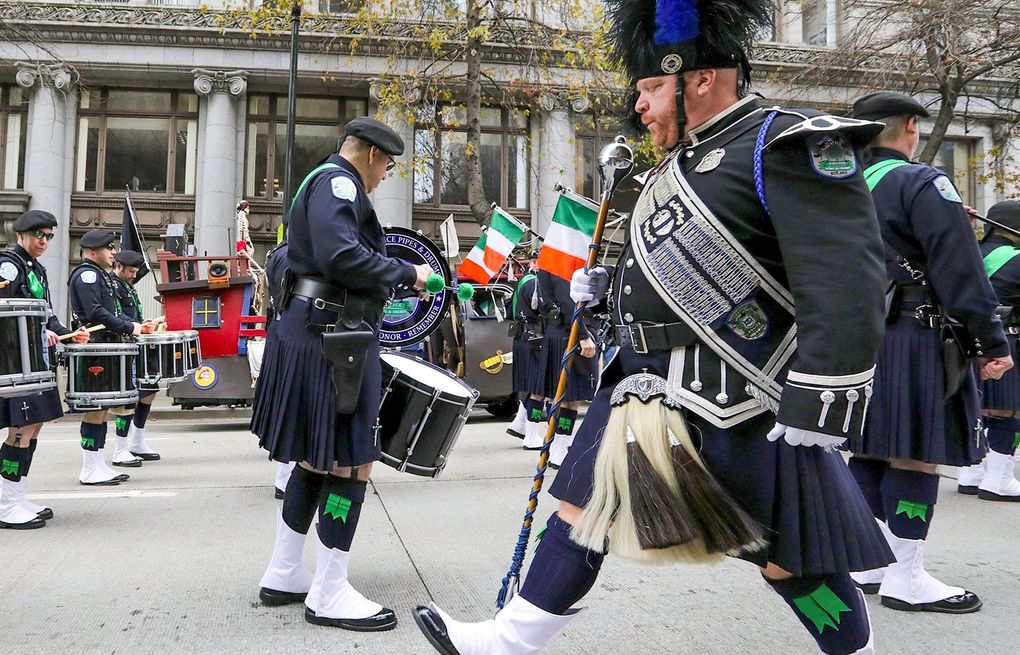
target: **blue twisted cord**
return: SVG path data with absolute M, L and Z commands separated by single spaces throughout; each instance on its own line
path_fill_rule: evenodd
M 538 497 L 542 489 L 548 462 L 548 453 L 555 436 L 555 428 L 552 437 L 545 439 L 539 454 L 539 461 L 523 520 L 522 527 L 515 545 L 511 564 L 507 573 L 502 580 L 496 603 L 497 608 L 501 609 L 505 606 L 511 588 L 518 591 L 520 583 L 520 572 L 523 565 L 532 528 L 534 514 L 538 506 Z M 561 372 L 570 365 L 572 358 L 579 350 L 579 344 L 575 344 L 573 348 L 565 352 L 561 362 Z M 550 419 L 555 424 L 565 390 L 563 394 L 556 398 L 550 408 Z M 571 327 L 579 320 L 584 306 L 575 306 L 571 320 Z M 589 247 L 597 253 L 601 246 L 593 243 Z
M 770 216 L 770 212 L 765 194 L 763 172 L 763 152 L 767 133 L 778 112 L 774 111 L 768 114 L 757 136 L 753 157 L 754 171 L 754 179 L 756 191 L 762 206 L 766 214 Z

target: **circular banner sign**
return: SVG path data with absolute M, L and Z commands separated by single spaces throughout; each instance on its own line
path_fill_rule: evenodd
M 380 344 L 387 347 L 398 347 L 416 344 L 424 340 L 436 329 L 446 313 L 450 300 L 451 290 L 445 289 L 423 298 L 413 294 L 402 297 L 396 296 L 386 305 L 379 333 Z M 420 232 L 400 227 L 387 227 L 385 238 L 388 256 L 398 258 L 414 265 L 427 264 L 449 284 L 451 280 L 451 272 L 447 261 L 438 247 Z

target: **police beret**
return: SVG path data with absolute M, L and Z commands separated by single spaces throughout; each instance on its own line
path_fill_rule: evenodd
M 13 225 L 13 230 L 18 233 L 43 228 L 52 228 L 56 227 L 58 223 L 56 218 L 51 213 L 40 210 L 29 210 L 20 215 L 15 221 Z
M 995 204 L 988 210 L 987 217 L 988 218 L 1011 228 L 1020 230 L 1020 201 L 1004 201 Z
M 368 117 L 360 117 L 352 120 L 345 125 L 344 136 L 354 136 L 376 147 L 393 156 L 401 155 L 404 151 L 404 144 L 402 138 L 391 128 L 378 120 Z
M 83 248 L 93 248 L 112 247 L 116 238 L 114 231 L 107 229 L 94 229 L 85 233 L 80 240 L 80 246 Z
M 115 255 L 115 261 L 120 263 L 125 266 L 140 267 L 144 262 L 144 258 L 142 254 L 136 251 L 130 250 L 122 250 Z
M 878 120 L 886 117 L 903 115 L 929 117 L 929 112 L 917 100 L 905 94 L 893 92 L 877 92 L 865 96 L 857 100 L 853 106 L 853 118 L 864 120 Z

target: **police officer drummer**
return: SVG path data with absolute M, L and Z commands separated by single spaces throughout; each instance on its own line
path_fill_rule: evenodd
M 426 265 L 414 265 L 386 256 L 385 235 L 368 196 L 394 167 L 394 157 L 404 153 L 403 141 L 391 128 L 372 118 L 358 118 L 346 124 L 341 149 L 303 179 L 291 207 L 287 259 L 290 281 L 281 313 L 269 331 L 262 371 L 257 386 L 251 428 L 276 462 L 299 461 L 287 485 L 272 558 L 260 584 L 260 598 L 268 605 L 305 602 L 305 619 L 312 623 L 360 631 L 392 630 L 397 624 L 395 613 L 362 596 L 348 581 L 348 562 L 373 462 L 381 456 L 375 433 L 381 394 L 381 367 L 377 334 L 384 303 L 394 291 L 421 290 L 432 270 Z M 333 372 L 324 352 L 324 343 L 335 344 L 340 332 L 363 321 L 375 333 L 361 349 L 332 359 L 346 363 L 364 358 L 360 382 L 335 388 L 333 376 L 345 373 L 346 365 Z M 318 508 L 315 576 L 302 565 L 303 543 Z M 349 404 L 354 411 L 340 414 L 336 408 Z
M 71 273 L 69 279 L 69 299 L 75 323 L 80 327 L 103 325 L 104 329 L 93 334 L 92 340 L 99 342 L 121 342 L 130 337 L 153 332 L 151 324 L 133 321 L 126 315 L 118 298 L 116 284 L 109 272 L 115 258 L 114 231 L 106 229 L 94 229 L 85 233 L 80 240 L 83 260 Z M 119 474 L 107 466 L 104 457 L 107 428 L 108 409 L 85 412 L 80 427 L 83 464 L 79 480 L 84 485 L 114 485 L 129 479 L 128 474 Z
M 127 415 L 118 415 L 115 420 L 117 446 L 112 462 L 116 466 L 139 467 L 143 461 L 157 461 L 161 459 L 159 453 L 153 450 L 144 440 L 145 425 L 158 389 L 157 387 L 140 387 L 138 401 Z M 141 303 L 134 285 L 139 269 L 146 263 L 142 253 L 131 250 L 122 250 L 116 254 L 112 277 L 117 287 L 117 296 L 123 311 L 130 320 L 143 323 L 143 315 Z
M 982 378 L 998 378 L 1013 365 L 1001 323 L 995 315 L 997 300 L 984 269 L 979 248 L 960 197 L 951 180 L 937 168 L 910 161 L 920 142 L 920 118 L 929 114 L 914 98 L 898 93 L 881 92 L 860 98 L 854 105 L 855 118 L 883 121 L 885 128 L 872 142 L 864 174 L 874 200 L 885 246 L 886 274 L 894 289 L 890 297 L 885 336 L 877 365 L 874 388 L 863 433 L 850 438 L 850 467 L 897 559 L 887 568 L 854 575 L 866 591 L 879 593 L 883 606 L 906 611 L 926 611 L 959 614 L 977 611 L 983 603 L 976 594 L 938 581 L 924 569 L 924 552 L 939 490 L 938 465 L 967 466 L 982 459 L 977 380 L 967 358 L 977 359 Z M 961 327 L 951 334 L 945 325 L 952 319 Z
M 38 442 L 37 438 L 43 423 L 63 416 L 58 391 L 54 388 L 40 394 L 0 399 L 0 427 L 7 427 L 7 438 L 0 445 L 0 528 L 30 529 L 42 527 L 53 515 L 52 509 L 28 502 L 25 498 L 25 487 Z M 0 298 L 20 298 L 45 300 L 51 312 L 48 276 L 45 269 L 38 260 L 54 237 L 58 221 L 51 213 L 40 210 L 29 210 L 15 220 L 13 227 L 18 243 L 0 255 Z M 51 313 L 45 324 L 46 347 L 55 346 L 58 337 L 72 332 Z M 76 343 L 87 343 L 89 334 L 82 330 L 73 338 Z

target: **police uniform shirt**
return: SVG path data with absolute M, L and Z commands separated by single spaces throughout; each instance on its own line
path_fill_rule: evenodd
M 60 335 L 68 334 L 70 330 L 61 324 L 53 314 L 47 272 L 40 262 L 30 257 L 27 250 L 16 244 L 7 251 L 0 252 L 0 281 L 10 283 L 0 290 L 0 298 L 15 298 L 44 299 L 52 311 L 46 323 L 46 329 Z
M 132 321 L 126 316 L 118 298 L 116 286 L 110 274 L 91 260 L 85 260 L 71 272 L 69 283 L 69 299 L 74 317 L 79 324 L 86 327 L 98 324 L 105 325 L 105 330 L 116 334 L 129 335 L 133 333 L 134 326 Z
M 513 307 L 514 311 L 513 316 L 515 320 L 524 320 L 532 322 L 537 321 L 539 317 L 539 313 L 538 309 L 532 306 L 538 288 L 537 275 L 533 274 L 528 274 L 527 278 L 523 280 L 519 284 L 515 291 L 513 302 Z
M 120 303 L 121 309 L 125 317 L 134 322 L 142 323 L 143 318 L 141 304 L 136 290 L 133 284 L 122 280 L 114 274 L 110 272 L 110 276 L 116 287 L 117 298 Z
M 1000 304 L 1016 308 L 1017 313 L 1020 313 L 1020 248 L 1013 242 L 1007 238 L 994 232 L 980 243 L 980 249 L 982 257 L 986 257 L 994 251 L 1004 246 L 1011 248 L 1019 253 L 1001 266 L 990 277 L 991 284 Z
M 793 295 L 796 317 L 796 349 L 788 374 L 810 382 L 784 385 L 777 421 L 788 426 L 845 436 L 843 415 L 851 416 L 851 431 L 859 432 L 863 422 L 864 396 L 872 376 L 883 329 L 884 277 L 882 244 L 855 143 L 864 143 L 863 135 L 851 140 L 852 129 L 819 132 L 797 128 L 819 112 L 760 107 L 754 97 L 745 98 L 689 133 L 689 139 L 648 174 L 647 187 L 670 166 L 679 165 L 696 196 L 761 267 Z M 634 246 L 629 235 L 612 280 L 611 313 L 614 324 L 675 323 L 681 319 L 660 298 L 635 260 Z M 718 424 L 732 424 L 730 409 L 747 401 L 745 382 L 732 370 L 723 382 L 718 357 L 702 345 L 700 371 L 706 382 L 686 386 L 699 397 L 692 409 Z M 665 209 L 663 225 L 654 225 L 665 238 L 685 224 L 684 210 Z M 761 190 L 754 176 L 754 152 L 766 117 L 776 111 L 763 141 Z M 724 279 L 729 271 L 700 269 L 711 280 Z M 826 413 L 840 420 L 819 421 Z M 858 389 L 847 397 L 848 388 Z
M 539 298 L 539 311 L 551 321 L 548 325 L 570 328 L 570 321 L 575 308 L 575 304 L 570 297 L 570 282 L 563 279 L 544 270 L 538 270 L 537 279 Z M 592 310 L 586 307 L 581 314 L 579 339 L 590 338 L 590 324 L 592 320 Z M 559 321 L 548 318 L 558 310 L 560 316 Z
M 925 164 L 909 163 L 889 170 L 872 191 L 885 245 L 888 277 L 900 284 L 912 284 L 911 274 L 896 261 L 901 257 L 921 269 L 945 313 L 962 323 L 975 341 L 973 349 L 987 356 L 1006 356 L 1008 350 L 1001 324 L 994 311 L 998 303 L 984 268 L 978 244 L 959 195 L 949 178 L 941 171 Z M 872 148 L 866 167 L 888 160 L 910 161 L 896 149 Z
M 268 289 L 270 309 L 267 313 L 267 327 L 279 314 L 282 310 L 282 303 L 284 280 L 284 276 L 287 269 L 288 251 L 288 242 L 284 241 L 268 253 L 265 266 L 265 272 Z
M 411 289 L 416 281 L 416 273 L 413 266 L 401 260 L 386 256 L 385 233 L 362 183 L 361 176 L 352 164 L 339 155 L 333 154 L 326 161 L 339 167 L 322 171 L 312 179 L 293 205 L 288 232 L 288 261 L 293 274 L 317 277 L 332 285 L 354 291 L 361 296 L 384 302 L 394 289 L 401 291 Z

